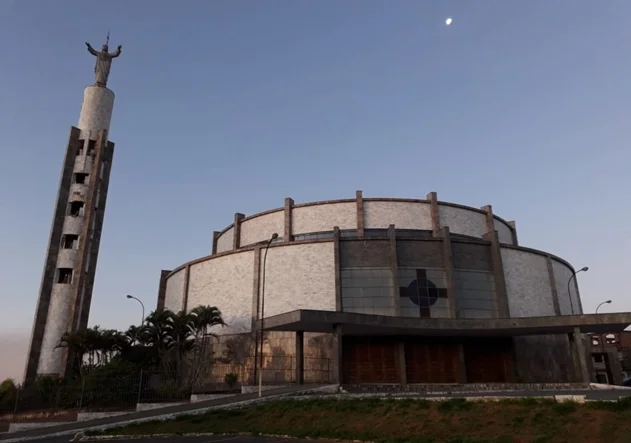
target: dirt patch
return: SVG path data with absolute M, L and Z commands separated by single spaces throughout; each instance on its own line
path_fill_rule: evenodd
M 202 432 L 224 433 L 245 432 L 306 437 L 333 438 L 397 443 L 409 441 L 424 443 L 434 442 L 559 443 L 570 441 L 588 443 L 603 441 L 610 443 L 629 442 L 631 433 L 631 402 L 581 404 L 567 403 L 558 404 L 551 401 L 521 400 L 509 400 L 497 402 L 467 402 L 463 400 L 451 400 L 440 402 L 407 399 L 403 400 L 358 399 L 349 400 L 316 399 L 279 401 L 237 410 L 220 410 L 201 415 L 182 416 L 172 421 L 141 423 L 107 431 L 111 434 L 197 433 Z

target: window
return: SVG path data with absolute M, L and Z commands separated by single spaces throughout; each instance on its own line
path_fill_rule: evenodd
M 88 182 L 88 176 L 90 176 L 86 173 L 75 173 L 74 176 L 74 183 L 79 184 L 87 184 Z
M 71 249 L 75 250 L 79 247 L 78 246 L 79 235 L 67 234 L 62 236 L 62 248 L 65 249 Z
M 595 354 L 593 357 L 594 362 L 597 363 L 602 363 L 604 362 L 604 358 L 603 354 Z
M 57 283 L 62 284 L 71 284 L 72 282 L 73 270 L 70 268 L 59 268 L 58 270 Z
M 490 273 L 482 271 L 454 270 L 454 289 L 457 313 L 459 318 L 494 318 L 497 316 L 494 275 Z
M 94 156 L 95 151 L 96 141 L 92 140 L 89 140 L 88 143 L 88 148 L 87 155 L 90 156 Z
M 376 315 L 385 315 L 396 316 L 395 300 L 392 294 L 391 279 L 392 273 L 390 268 L 366 267 L 368 268 L 343 268 L 341 271 L 341 287 L 343 311 L 348 312 Z
M 79 148 L 76 155 L 78 157 L 82 155 L 83 155 L 83 153 L 85 142 L 84 140 L 79 140 Z
M 72 216 L 83 216 L 84 214 L 84 203 L 79 201 L 74 201 L 69 203 L 69 210 L 68 214 Z

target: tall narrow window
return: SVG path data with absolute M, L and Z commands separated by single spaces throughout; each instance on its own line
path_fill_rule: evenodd
M 84 140 L 79 140 L 79 148 L 76 155 L 78 157 L 82 155 L 83 155 L 83 153 L 85 142 Z
M 83 216 L 84 214 L 84 203 L 79 201 L 72 201 L 74 202 L 70 202 L 68 215 L 75 216 Z
M 70 234 L 66 234 L 62 236 L 62 248 L 65 249 L 72 249 L 76 250 L 78 248 L 78 244 L 79 236 L 77 235 Z
M 72 282 L 73 270 L 70 268 L 58 268 L 57 283 L 64 284 L 71 284 Z
M 95 151 L 96 141 L 94 140 L 89 140 L 88 143 L 88 148 L 87 155 L 90 156 L 94 156 Z
M 75 173 L 74 176 L 74 183 L 81 184 L 87 184 L 89 175 L 85 173 Z

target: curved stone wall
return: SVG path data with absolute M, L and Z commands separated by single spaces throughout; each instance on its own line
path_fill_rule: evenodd
M 497 230 L 500 243 L 515 245 L 515 238 L 512 226 L 493 214 L 490 226 L 485 210 L 433 200 L 426 200 L 363 198 L 359 194 L 356 200 L 338 200 L 289 205 L 245 218 L 235 225 L 230 225 L 216 237 L 216 253 L 234 250 L 235 230 L 239 231 L 239 240 L 237 248 L 244 247 L 268 240 L 273 233 L 277 233 L 280 237 L 284 237 L 287 229 L 291 229 L 291 236 L 320 232 L 331 231 L 336 226 L 343 230 L 376 229 L 384 229 L 393 224 L 399 229 L 406 229 L 430 231 L 448 226 L 452 233 L 478 238 L 483 238 L 489 231 Z M 283 239 L 288 242 L 293 239 Z
M 340 203 L 320 204 L 297 206 L 292 209 L 292 235 L 328 231 L 332 230 L 334 226 L 338 226 L 341 230 L 357 228 L 357 211 L 355 202 L 342 202 Z
M 388 201 L 380 201 L 366 200 L 364 203 L 364 209 L 365 229 L 371 229 L 388 228 L 389 224 L 393 224 L 399 229 L 407 229 L 432 230 L 431 208 L 429 202 L 410 202 Z
M 166 282 L 165 303 L 164 307 L 176 313 L 182 310 L 184 306 L 184 295 L 186 272 L 186 268 L 184 268 L 170 275 Z
M 339 254 L 335 252 L 336 242 L 330 239 L 301 242 L 275 243 L 269 248 L 265 272 L 265 317 L 301 309 L 336 310 L 336 265 L 340 273 L 340 304 L 348 311 L 384 315 L 419 316 L 418 312 L 407 314 L 397 309 L 382 309 L 392 297 L 402 297 L 400 289 L 392 289 L 389 244 L 386 238 L 341 239 Z M 452 273 L 455 303 L 451 312 L 447 299 L 432 307 L 430 317 L 491 318 L 505 315 L 500 307 L 505 299 L 509 317 L 534 317 L 572 314 L 567 293 L 567 282 L 573 271 L 568 264 L 544 252 L 513 246 L 500 246 L 503 278 L 499 280 L 493 264 L 492 242 L 465 240 L 451 237 Z M 164 307 L 177 312 L 185 307 L 189 311 L 199 305 L 214 305 L 221 310 L 227 325 L 216 332 L 222 335 L 248 332 L 256 315 L 257 295 L 260 287 L 265 248 L 258 246 L 206 257 L 182 266 L 167 276 Z M 437 238 L 404 239 L 396 240 L 397 271 L 397 286 L 405 288 L 422 272 L 441 290 L 448 287 L 442 240 Z M 572 284 L 574 313 L 581 313 L 576 281 Z M 349 288 L 360 288 L 359 298 L 373 298 L 351 304 Z M 349 283 L 349 271 L 355 283 Z
M 282 237 L 284 232 L 284 211 L 280 208 L 279 210 L 261 215 L 244 219 L 241 223 L 240 242 L 243 246 L 254 244 L 271 238 L 272 234 L 275 233 Z
M 555 315 L 554 303 L 547 262 L 547 257 L 526 251 L 509 248 L 502 248 L 501 253 L 505 277 L 510 315 L 512 317 L 526 317 Z

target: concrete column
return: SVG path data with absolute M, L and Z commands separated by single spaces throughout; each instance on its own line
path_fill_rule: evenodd
M 491 205 L 487 205 L 482 207 L 481 206 L 481 210 L 485 212 L 485 219 L 487 232 L 495 231 L 494 219 Z
M 166 286 L 167 276 L 173 271 L 169 270 L 162 270 L 160 274 L 159 286 L 158 291 L 157 304 L 156 309 L 161 310 L 159 309 L 164 309 L 166 293 Z
M 217 253 L 217 241 L 220 234 L 220 231 L 213 231 L 212 243 L 212 247 L 211 254 L 214 255 Z
M 284 204 L 284 231 L 283 242 L 291 242 L 293 233 L 292 214 L 293 207 L 294 203 L 293 199 L 286 197 Z
M 498 313 L 500 318 L 510 318 L 506 285 L 500 246 L 497 230 L 484 234 L 483 239 L 490 242 L 491 258 L 494 276 L 496 293 L 496 304 Z
M 343 311 L 341 284 L 340 259 L 340 230 L 338 226 L 335 226 L 333 230 L 334 236 L 333 235 L 334 251 L 334 261 L 335 283 L 335 289 L 336 311 Z
M 261 259 L 261 246 L 256 246 L 254 250 L 253 277 L 253 292 L 252 296 L 251 319 L 251 329 L 252 337 L 257 338 L 256 323 L 259 317 L 260 301 L 259 302 L 260 292 L 260 277 L 261 271 L 260 267 Z
M 390 259 L 391 275 L 390 290 L 393 301 L 394 311 L 390 315 L 397 316 L 401 316 L 400 299 L 398 281 L 398 266 L 395 225 L 391 224 L 388 228 L 389 248 Z
M 514 221 L 507 221 L 507 224 L 511 227 L 513 243 L 514 246 L 518 246 L 518 240 L 516 226 L 516 222 Z
M 400 382 L 403 385 L 407 385 L 407 377 L 406 362 L 405 347 L 405 343 L 402 341 L 398 343 L 398 346 L 399 372 Z
M 295 346 L 296 366 L 295 371 L 296 369 L 296 384 L 304 384 L 304 331 L 297 331 L 296 334 Z
M 235 213 L 234 220 L 234 226 L 233 245 L 233 249 L 237 249 L 240 248 L 241 244 L 241 223 L 242 221 L 245 217 L 245 215 L 241 213 Z
M 365 224 L 364 209 L 363 198 L 363 194 L 361 190 L 356 190 L 356 201 L 357 223 L 357 237 L 364 237 Z
M 553 304 L 555 315 L 561 315 L 560 307 L 557 288 L 556 283 L 556 279 L 554 273 L 552 260 L 550 256 L 546 256 L 547 264 L 548 276 L 552 294 Z
M 334 325 L 333 342 L 333 360 L 332 364 L 333 368 L 333 383 L 342 385 L 344 380 L 343 375 L 343 335 L 342 326 L 338 324 Z
M 450 231 L 448 226 L 444 226 L 437 234 L 442 238 L 443 244 L 443 254 L 446 284 L 446 289 L 448 301 L 450 318 L 458 318 L 458 314 L 455 295 L 454 272 L 453 252 L 450 237 Z
M 185 272 L 184 287 L 183 294 L 183 298 L 182 309 L 185 313 L 189 311 L 188 300 L 189 289 L 190 275 L 190 265 L 186 265 Z
M 590 381 L 589 371 L 588 371 L 585 348 L 580 330 L 581 329 L 575 326 L 572 334 L 570 334 L 570 342 L 573 348 L 573 352 L 574 360 L 579 378 L 579 382 L 585 383 L 589 383 Z
M 432 231 L 435 237 L 439 235 L 438 234 L 441 228 L 440 223 L 440 213 L 439 209 L 437 193 L 435 192 L 429 192 L 426 197 L 430 204 L 430 210 L 432 226 Z

